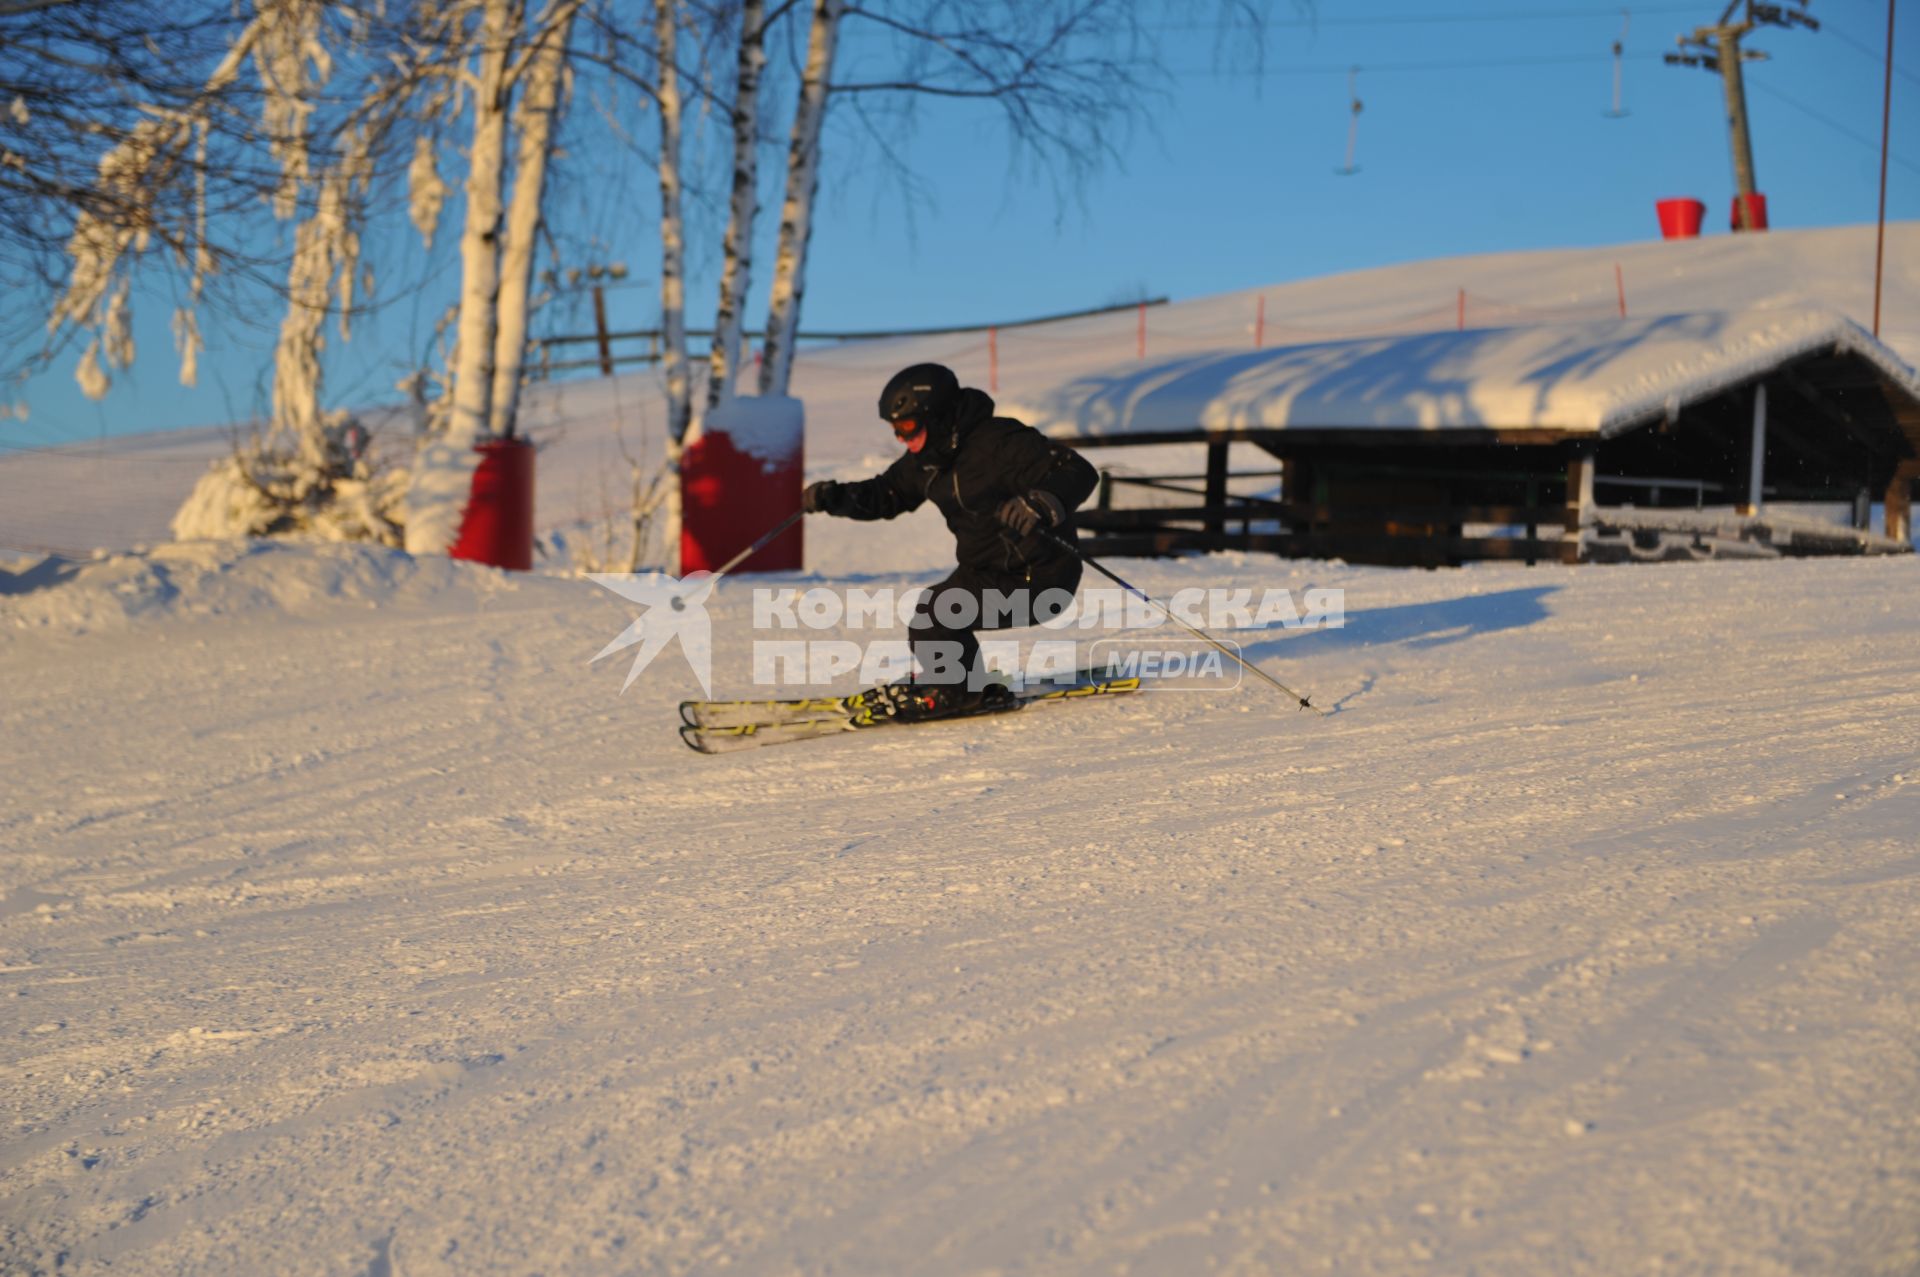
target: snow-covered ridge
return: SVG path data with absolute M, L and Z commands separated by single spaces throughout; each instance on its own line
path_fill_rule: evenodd
M 309 615 L 341 608 L 416 605 L 455 597 L 476 602 L 519 590 L 532 581 L 478 565 L 434 557 L 416 559 L 402 552 L 371 545 L 252 542 L 170 543 L 145 552 L 110 554 L 80 561 L 53 556 L 0 561 L 0 630 L 72 634 L 120 631 L 161 620 Z

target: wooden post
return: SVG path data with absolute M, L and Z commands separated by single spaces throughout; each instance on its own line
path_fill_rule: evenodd
M 1567 561 L 1578 562 L 1583 558 L 1583 531 L 1589 520 L 1593 504 L 1593 476 L 1595 453 L 1593 444 L 1578 445 L 1568 456 L 1567 467 L 1563 541 L 1572 545 L 1572 553 Z
M 1767 388 L 1763 381 L 1755 387 L 1751 434 L 1747 453 L 1746 498 L 1738 513 L 1749 516 L 1757 516 L 1762 512 L 1767 412 Z
M 1146 354 L 1146 304 L 1142 302 L 1138 305 L 1137 332 L 1137 358 L 1145 359 Z
M 1314 503 L 1314 477 L 1311 463 L 1297 455 L 1279 459 L 1282 473 L 1280 497 L 1288 512 L 1286 518 L 1288 532 L 1305 538 L 1313 532 L 1312 510 Z
M 1913 487 L 1916 477 L 1920 477 L 1920 462 L 1906 461 L 1898 466 L 1885 495 L 1885 533 L 1889 538 L 1900 541 L 1910 540 L 1912 535 L 1911 513 Z
M 603 287 L 596 282 L 592 288 L 596 336 L 601 370 L 604 376 L 612 376 L 614 372 L 604 297 Z
M 1220 440 L 1208 443 L 1205 488 L 1208 511 L 1204 525 L 1209 534 L 1224 534 L 1226 523 L 1228 461 L 1229 441 Z
M 1257 304 L 1254 347 L 1258 350 L 1263 348 L 1264 340 L 1265 312 L 1265 303 L 1264 294 L 1258 298 Z
M 1538 500 L 1537 486 L 1534 477 L 1530 473 L 1526 479 L 1524 489 L 1524 502 L 1529 511 L 1527 521 L 1524 528 L 1526 538 L 1525 555 L 1525 565 L 1534 566 L 1537 560 L 1538 525 L 1531 512 Z
M 998 394 L 998 378 L 997 327 L 988 327 L 989 387 L 991 393 Z
M 1616 278 L 1616 287 L 1618 302 L 1618 313 L 1620 318 L 1624 319 L 1628 315 L 1623 273 L 1620 265 L 1617 261 L 1614 265 L 1614 271 Z

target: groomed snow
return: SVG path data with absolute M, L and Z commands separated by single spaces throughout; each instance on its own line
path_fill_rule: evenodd
M 635 614 L 597 585 L 357 547 L 199 544 L 73 559 L 0 556 L 0 1099 L 0 1272 L 329 1274 L 1084 1273 L 1911 1273 L 1920 1270 L 1920 604 L 1913 558 L 1403 572 L 1235 555 L 1113 565 L 1157 595 L 1192 586 L 1346 590 L 1346 629 L 1230 633 L 1263 668 L 1339 712 L 1319 720 L 1264 690 L 1160 694 L 715 758 L 684 750 L 672 730 L 694 678 L 668 654 L 622 697 L 623 661 L 588 662 Z M 1604 321 L 1622 260 L 1633 315 L 1829 306 L 1861 322 L 1870 228 L 1424 263 L 1267 291 L 1270 344 L 1410 331 L 1410 307 L 1527 305 L 1553 323 Z M 125 545 L 192 484 L 216 432 L 0 463 L 0 545 Z M 548 388 L 535 398 L 543 526 L 593 519 L 602 475 L 625 496 L 616 426 L 642 455 L 660 420 L 650 374 Z M 892 370 L 931 357 L 985 382 L 985 344 L 967 336 L 806 353 L 798 366 L 814 477 L 872 474 L 896 453 L 871 401 Z M 935 513 L 882 526 L 810 520 L 810 575 L 772 584 L 924 585 L 951 551 Z M 1001 338 L 1004 399 L 1112 364 L 1136 337 L 1130 315 Z M 1152 358 L 1252 339 L 1253 291 L 1153 312 Z M 752 580 L 716 592 L 715 692 L 750 693 Z M 1919 225 L 1890 228 L 1888 345 L 1914 361 Z
M 1200 1272 L 1910 1273 L 1920 1261 L 1920 604 L 1911 559 L 1405 572 L 1233 556 L 1120 566 L 1156 593 L 1198 584 L 1345 588 L 1346 631 L 1236 634 L 1254 660 L 1339 711 L 1317 720 L 1264 691 L 1155 695 L 718 759 L 691 754 L 670 726 L 691 675 L 662 665 L 621 696 L 622 663 L 586 664 L 632 612 L 591 584 L 323 547 L 213 552 L 165 574 L 231 606 L 143 608 L 159 568 L 106 559 L 56 581 L 26 565 L 0 598 L 0 844 L 0 1093 L 11 1123 L 0 1160 L 0 1270 L 317 1274 Z M 718 591 L 715 680 L 747 691 L 747 581 Z
M 1033 400 L 1006 405 L 1006 410 L 1051 434 L 1105 437 L 1158 431 L 1314 428 L 1540 428 L 1603 436 L 1672 413 L 1810 352 L 1843 350 L 1856 353 L 1920 401 L 1920 377 L 1857 325 L 1830 311 L 1761 309 L 1412 334 L 1297 345 L 1257 351 L 1221 351 L 1112 365 L 1057 386 Z

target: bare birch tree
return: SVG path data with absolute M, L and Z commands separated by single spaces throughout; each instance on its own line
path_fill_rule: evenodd
M 873 137 L 886 161 L 907 174 L 901 142 L 915 125 L 917 103 L 930 100 L 971 101 L 996 108 L 1006 129 L 1010 162 L 1040 172 L 1063 204 L 1102 165 L 1119 159 L 1122 142 L 1141 117 L 1153 85 L 1164 73 L 1139 21 L 1143 11 L 1186 12 L 1187 5 L 1139 0 L 812 0 L 809 34 L 789 141 L 785 187 L 759 383 L 761 394 L 786 394 L 791 379 L 820 174 L 824 130 L 831 101 L 846 101 L 853 121 Z M 1266 0 L 1220 0 L 1221 27 L 1247 37 L 1227 49 L 1235 56 L 1263 47 Z M 862 65 L 843 77 L 836 68 L 843 27 L 858 21 L 878 37 L 862 43 Z M 885 104 L 879 113 L 867 107 L 868 101 Z
M 562 6 L 538 33 L 535 50 L 526 73 L 526 90 L 521 106 L 511 202 L 507 215 L 507 231 L 502 250 L 502 274 L 495 345 L 491 428 L 495 437 L 514 438 L 528 336 L 530 291 L 537 236 L 541 221 L 547 168 L 554 144 L 554 133 L 564 79 L 568 46 L 578 5 Z
M 740 364 L 745 310 L 752 279 L 753 233 L 758 214 L 758 162 L 760 119 L 759 85 L 766 64 L 765 37 L 769 21 L 764 0 L 742 0 L 734 93 L 729 112 L 733 146 L 731 192 L 709 367 L 707 402 L 713 408 L 732 396 Z
M 148 255 L 183 267 L 197 285 L 219 264 L 232 262 L 231 244 L 210 245 L 207 218 L 252 206 L 268 160 L 251 146 L 252 120 L 226 100 L 239 87 L 261 19 L 236 7 L 137 0 L 63 0 L 61 4 L 0 3 L 0 283 L 11 301 L 0 323 L 0 374 L 15 375 L 45 364 L 71 337 L 91 338 L 91 349 L 80 367 L 89 390 L 104 394 L 108 369 L 132 354 L 126 281 L 132 260 Z M 198 328 L 178 322 L 190 374 Z
M 519 162 L 515 167 L 515 217 L 503 227 L 513 95 L 520 82 L 543 68 L 556 95 L 568 53 L 567 34 L 583 0 L 551 0 L 528 31 L 524 0 L 478 0 L 480 15 L 471 68 L 463 77 L 474 115 L 467 156 L 458 311 L 445 426 L 416 455 L 408 501 L 406 546 L 410 553 L 443 553 L 459 533 L 475 462 L 472 448 L 496 430 L 512 430 L 520 362 L 525 350 L 527 285 L 509 283 L 507 297 L 517 310 L 505 323 L 516 330 L 503 357 L 502 285 L 508 261 L 516 271 L 530 271 L 547 163 L 553 145 L 553 107 L 522 112 Z M 494 402 L 504 358 L 513 364 L 514 403 L 498 414 Z M 539 142 L 537 157 L 529 151 L 528 129 Z
M 524 19 L 522 0 L 484 0 L 475 65 L 469 80 L 473 122 L 464 187 L 464 225 L 460 243 L 461 281 L 455 358 L 452 373 L 451 416 L 444 442 L 464 452 L 483 437 L 490 425 L 500 268 L 500 238 L 512 87 L 511 62 Z M 418 539 L 410 527 L 408 542 L 411 550 Z M 439 530 L 422 528 L 422 534 L 438 536 Z M 454 529 L 448 528 L 444 539 L 450 544 Z
M 685 247 L 681 177 L 683 106 L 678 60 L 679 0 L 655 0 L 655 45 L 658 68 L 656 90 L 660 121 L 660 149 L 657 160 L 661 207 L 659 229 L 662 244 L 660 283 L 663 373 L 667 400 L 667 433 L 671 450 L 683 443 L 691 419 L 684 295 Z
M 785 395 L 788 391 L 805 282 L 806 259 L 811 239 L 813 211 L 818 188 L 820 149 L 839 27 L 846 0 L 813 0 L 807 57 L 798 96 L 789 146 L 786 181 L 759 381 L 760 395 Z

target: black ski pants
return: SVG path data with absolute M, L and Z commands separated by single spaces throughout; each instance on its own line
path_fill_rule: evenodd
M 914 677 L 917 683 L 959 683 L 980 675 L 977 631 L 1040 625 L 1069 608 L 1083 572 L 1078 558 L 1061 557 L 1021 571 L 1001 572 L 960 565 L 919 600 L 910 628 L 912 651 L 920 672 Z

